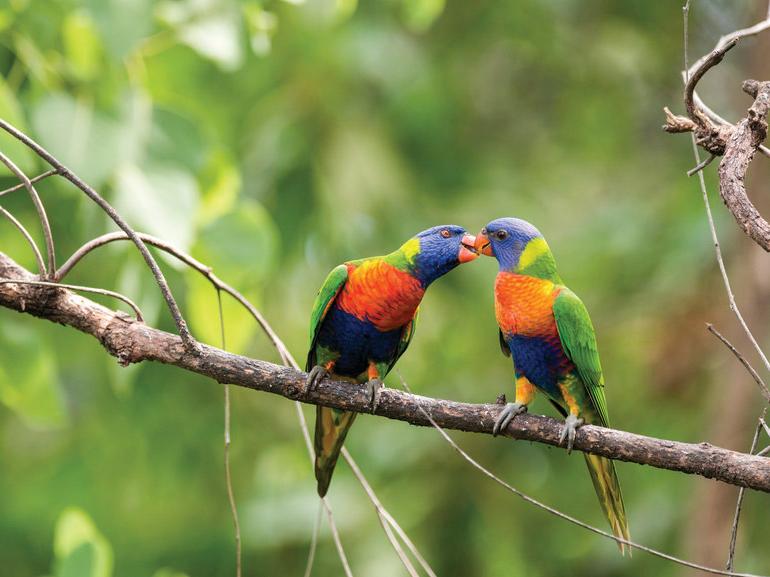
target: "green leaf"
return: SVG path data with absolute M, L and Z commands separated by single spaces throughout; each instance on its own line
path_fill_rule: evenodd
M 54 536 L 55 577 L 108 577 L 112 576 L 113 560 L 113 553 L 110 544 L 98 530 L 89 516 L 82 509 L 71 507 L 64 510 L 57 521 Z
M 37 332 L 31 327 L 21 322 L 5 322 L 0 330 L 0 401 L 15 413 L 30 427 L 38 429 L 48 429 L 61 427 L 67 421 L 58 380 L 54 353 L 45 341 L 41 341 Z

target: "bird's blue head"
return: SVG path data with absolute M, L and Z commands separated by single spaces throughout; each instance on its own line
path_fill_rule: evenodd
M 455 225 L 443 225 L 431 228 L 421 232 L 404 244 L 400 249 L 407 259 L 414 276 L 420 280 L 421 284 L 425 287 L 460 264 L 473 260 L 479 256 L 474 246 L 476 238 L 467 233 L 462 227 Z
M 498 261 L 501 271 L 527 274 L 541 278 L 556 278 L 556 271 L 555 262 L 548 246 L 542 234 L 529 222 L 516 218 L 501 218 L 492 221 L 485 226 L 476 237 L 475 248 L 479 253 L 489 256 L 494 256 Z

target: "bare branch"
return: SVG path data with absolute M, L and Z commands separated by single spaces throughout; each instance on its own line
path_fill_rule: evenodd
M 84 292 L 106 296 L 122 301 L 126 304 L 134 311 L 137 322 L 144 322 L 143 314 L 140 309 L 131 299 L 119 293 L 105 289 L 75 285 L 50 282 L 33 280 L 6 280 L 0 279 L 0 285 L 10 284 L 36 286 L 65 289 L 80 292 Z
M 706 323 L 707 330 L 716 336 L 736 357 L 747 370 L 759 387 L 762 394 L 769 403 L 770 401 L 770 391 L 763 380 L 751 365 L 739 351 L 710 323 Z
M 36 243 L 31 235 L 19 220 L 14 217 L 9 211 L 0 206 L 0 213 L 8 219 L 21 233 L 32 249 L 38 265 L 39 274 L 41 278 L 47 278 L 47 268 L 39 249 Z
M 217 381 L 268 392 L 304 402 L 323 405 L 348 411 L 367 412 L 371 406 L 365 387 L 344 382 L 324 381 L 316 391 L 304 397 L 306 374 L 298 370 L 225 352 L 203 344 L 198 354 L 190 353 L 177 336 L 126 319 L 98 304 L 61 289 L 7 284 L 0 286 L 0 305 L 69 326 L 95 337 L 123 365 L 144 361 L 154 361 L 172 365 L 209 377 Z M 770 493 L 770 460 L 715 447 L 707 443 L 691 444 L 659 439 L 587 424 L 579 429 L 575 442 L 575 449 L 615 459 L 698 475 Z M 431 424 L 416 408 L 419 402 L 428 410 L 443 428 L 490 434 L 501 407 L 497 405 L 479 405 L 419 397 L 385 388 L 375 414 L 423 426 Z M 560 423 L 554 419 L 532 415 L 523 415 L 512 421 L 504 436 L 559 446 Z M 0 278 L 28 280 L 34 277 L 0 252 Z
M 737 532 L 745 493 L 745 489 L 742 487 L 739 489 L 730 537 L 728 553 L 728 558 L 726 564 L 726 570 L 731 571 L 733 570 L 735 550 L 737 539 Z M 762 428 L 762 420 L 766 413 L 767 408 L 764 408 L 757 424 L 750 449 L 750 454 L 754 454 L 758 441 L 760 432 Z
M 770 82 L 760 82 L 749 80 L 744 83 L 743 90 L 755 97 L 754 102 L 748 111 L 748 115 L 736 125 L 728 140 L 724 155 L 719 167 L 720 195 L 742 230 L 766 251 L 770 251 L 770 224 L 761 216 L 747 196 L 744 181 L 748 167 L 759 145 L 767 136 L 767 115 L 770 108 Z
M 56 268 L 54 243 L 48 218 L 44 207 L 38 193 L 30 180 L 23 171 L 16 166 L 10 158 L 0 151 L 0 161 L 14 173 L 28 191 L 39 217 L 44 236 L 46 247 L 48 267 L 47 279 L 48 274 L 53 275 Z
M 51 169 L 32 178 L 28 180 L 32 185 L 47 178 L 54 175 L 58 174 L 58 170 L 54 169 Z M 4 190 L 0 191 L 0 197 L 25 188 L 26 186 L 24 182 Z
M 155 278 L 175 322 L 178 331 L 187 349 L 193 351 L 197 351 L 197 343 L 191 335 L 184 319 L 165 278 L 157 263 L 141 240 L 127 223 L 108 202 L 91 187 L 71 171 L 40 145 L 28 136 L 4 120 L 0 118 L 0 127 L 24 144 L 57 170 L 59 174 L 68 180 L 95 202 L 132 240 L 143 257 Z M 49 258 L 52 262 L 53 248 L 51 245 Z M 55 262 L 50 273 L 55 276 Z

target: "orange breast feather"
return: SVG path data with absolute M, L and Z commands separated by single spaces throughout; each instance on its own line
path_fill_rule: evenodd
M 424 293 L 424 289 L 416 278 L 382 261 L 366 261 L 359 266 L 348 265 L 348 280 L 337 298 L 337 305 L 343 310 L 362 320 L 369 320 L 381 331 L 389 331 L 402 327 L 412 319 Z
M 497 321 L 504 333 L 526 336 L 551 337 L 558 334 L 553 313 L 553 303 L 560 290 L 552 282 L 524 275 L 520 275 L 506 272 L 500 272 L 497 277 L 495 285 L 495 308 Z

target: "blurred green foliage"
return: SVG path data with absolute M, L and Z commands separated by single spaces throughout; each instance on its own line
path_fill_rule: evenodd
M 476 231 L 493 217 L 515 215 L 534 221 L 550 241 L 566 281 L 586 302 L 598 331 L 613 423 L 623 429 L 683 440 L 702 440 L 713 400 L 723 393 L 717 374 L 729 360 L 715 343 L 691 338 L 725 308 L 699 195 L 683 171 L 693 164 L 688 141 L 661 133 L 661 107 L 680 102 L 681 10 L 676 2 L 546 0 L 494 2 L 302 0 L 7 0 L 0 7 L 0 116 L 27 131 L 115 204 L 134 226 L 190 251 L 259 306 L 300 360 L 305 354 L 306 325 L 315 291 L 329 269 L 346 259 L 387 252 L 421 229 L 449 221 Z M 148 364 L 121 369 L 90 337 L 0 309 L 0 563 L 2 574 L 16 577 L 142 575 L 161 577 L 234 575 L 234 546 L 222 466 L 222 389 L 216 384 L 169 367 Z M 515 499 L 460 461 L 435 433 L 378 418 L 361 417 L 347 443 L 380 496 L 442 577 L 502 575 L 676 575 L 681 569 L 647 555 L 620 559 L 614 544 L 553 518 Z M 235 390 L 232 469 L 243 530 L 245 575 L 301 575 L 317 508 L 315 486 L 292 404 L 276 396 Z M 499 354 L 491 296 L 495 266 L 482 258 L 436 283 L 426 296 L 417 337 L 398 367 L 414 388 L 425 395 L 487 403 L 511 386 L 511 363 Z M 517 487 L 578 517 L 604 526 L 582 459 L 540 446 L 455 434 L 464 447 Z M 620 463 L 633 537 L 643 543 L 681 554 L 695 478 Z M 330 495 L 355 574 L 377 577 L 403 574 L 366 498 L 345 466 L 339 466 Z M 88 257 L 68 280 L 123 291 L 139 303 L 151 324 L 174 329 L 151 277 L 132 247 L 111 245 Z M 39 184 L 53 223 L 60 262 L 85 241 L 113 229 L 103 214 L 63 181 L 50 179 Z M 165 257 L 161 261 L 197 337 L 219 345 L 216 293 L 204 280 Z M 719 33 L 750 21 L 751 1 L 708 0 L 693 21 L 693 50 L 702 53 Z M 228 349 L 275 361 L 277 356 L 247 314 L 225 298 Z M 739 547 L 739 567 L 760 572 L 770 561 L 761 532 L 762 510 L 749 505 Z M 0 223 L 0 249 L 32 269 L 35 261 L 15 228 Z M 326 528 L 317 557 L 316 576 L 342 573 Z M 44 169 L 42 163 L 2 134 L 0 148 L 32 175 Z M 2 200 L 40 238 L 33 208 L 22 190 Z M 717 215 L 729 250 L 732 226 L 721 209 Z M 670 361 L 692 340 L 687 367 Z M 16 183 L 4 170 L 0 186 Z

